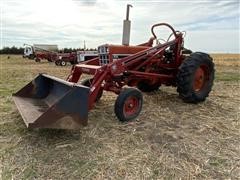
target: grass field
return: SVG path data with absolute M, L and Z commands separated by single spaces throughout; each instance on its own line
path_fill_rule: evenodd
M 167 87 L 161 87 L 157 93 L 144 94 L 144 102 L 143 109 L 139 117 L 135 121 L 123 124 L 116 119 L 113 108 L 116 96 L 111 93 L 105 93 L 100 101 L 89 114 L 89 125 L 77 131 L 55 130 L 32 130 L 26 129 L 25 125 L 13 102 L 11 95 L 22 87 L 39 73 L 44 72 L 65 79 L 70 70 L 71 66 L 59 67 L 47 62 L 36 63 L 11 54 L 9 60 L 6 55 L 0 55 L 0 179 L 111 179 L 231 179 L 240 179 L 240 56 L 228 54 L 212 54 L 216 67 L 216 77 L 214 87 L 208 99 L 204 102 L 196 105 L 183 103 L 178 97 L 175 88 Z

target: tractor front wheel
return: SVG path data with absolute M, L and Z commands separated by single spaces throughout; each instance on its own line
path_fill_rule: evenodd
M 213 85 L 214 75 L 214 63 L 212 62 L 212 58 L 207 54 L 199 52 L 195 52 L 197 53 L 193 53 L 188 57 L 186 58 L 179 68 L 179 71 L 177 75 L 177 90 L 181 98 L 186 102 L 193 103 L 197 103 L 205 100 L 208 96 L 211 90 Z
M 142 107 L 143 100 L 142 93 L 138 90 L 134 88 L 126 88 L 125 90 L 124 88 L 118 96 L 115 102 L 115 113 L 117 117 L 120 121 L 124 122 L 132 120 L 138 116 L 140 114 Z
M 39 58 L 35 58 L 35 62 L 40 62 L 40 59 Z
M 60 60 L 60 65 L 62 66 L 66 66 L 67 63 L 66 62 L 62 60 L 61 62 Z

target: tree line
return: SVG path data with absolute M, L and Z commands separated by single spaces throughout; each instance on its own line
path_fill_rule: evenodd
M 4 47 L 1 49 L 0 50 L 0 54 L 23 54 L 24 50 L 24 48 L 20 47 L 19 48 L 14 46 L 12 47 Z
M 1 49 L 0 50 L 0 54 L 23 54 L 24 52 L 24 48 L 22 47 L 17 47 L 14 46 L 10 47 L 4 47 Z M 60 49 L 59 52 L 62 53 L 67 53 L 79 51 L 83 51 L 84 49 L 82 48 L 62 48 L 64 49 Z M 89 48 L 85 49 L 85 50 L 97 50 L 92 48 L 87 49 Z

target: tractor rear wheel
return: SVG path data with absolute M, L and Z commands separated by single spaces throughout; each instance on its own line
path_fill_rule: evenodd
M 157 83 L 153 84 L 151 84 L 145 81 L 141 81 L 137 84 L 137 88 L 143 92 L 150 92 L 157 91 L 161 85 L 162 84 Z
M 214 63 L 212 62 L 212 58 L 207 54 L 199 52 L 195 52 L 197 53 L 193 53 L 188 57 L 186 58 L 179 68 L 179 71 L 177 75 L 177 81 L 176 79 L 177 86 L 177 90 L 180 96 L 183 100 L 183 101 L 191 103 L 197 103 L 205 100 L 208 96 L 211 90 L 213 85 L 214 75 Z
M 59 66 L 60 65 L 60 61 L 58 60 L 56 60 L 55 63 L 55 65 Z
M 81 84 L 85 86 L 90 87 L 92 83 L 92 80 L 94 79 L 86 79 L 82 81 Z M 103 89 L 100 89 L 95 101 L 96 102 L 98 102 L 101 98 L 103 93 Z
M 125 90 L 124 88 L 118 96 L 115 102 L 115 108 L 114 106 L 115 113 L 118 119 L 123 122 L 129 121 L 135 118 L 140 114 L 142 107 L 143 100 L 142 93 L 138 90 L 134 88 L 126 88 Z

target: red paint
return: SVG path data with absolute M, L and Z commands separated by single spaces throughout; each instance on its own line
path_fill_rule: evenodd
M 119 94 L 124 85 L 135 86 L 139 81 L 143 80 L 156 83 L 175 86 L 175 81 L 178 68 L 185 57 L 181 54 L 181 49 L 183 40 L 182 33 L 175 31 L 169 24 L 163 23 L 153 25 L 151 29 L 153 36 L 148 42 L 135 46 L 112 45 L 106 44 L 98 47 L 107 49 L 99 49 L 100 53 L 98 58 L 75 65 L 67 79 L 68 81 L 77 83 L 83 73 L 93 75 L 93 81 L 90 88 L 89 107 L 90 110 L 93 106 L 98 93 L 101 89 Z M 171 30 L 175 38 L 174 40 L 152 47 L 153 39 L 157 38 L 154 32 L 154 28 L 159 26 L 166 26 Z M 128 56 L 122 57 L 117 60 L 114 60 L 113 54 L 128 54 Z M 103 56 L 100 55 L 105 55 L 109 58 L 107 64 L 102 64 Z M 125 107 L 126 113 L 133 113 L 134 108 Z M 167 51 L 171 51 L 174 56 L 170 58 L 167 58 Z M 135 106 L 137 105 L 134 99 L 128 101 Z M 201 73 L 199 69 L 199 74 L 195 75 L 198 80 Z M 199 84 L 195 86 L 198 88 Z
M 124 109 L 124 114 L 127 118 L 127 116 L 131 116 L 135 114 L 139 109 L 139 100 L 135 97 L 130 97 L 125 101 L 123 111 Z

